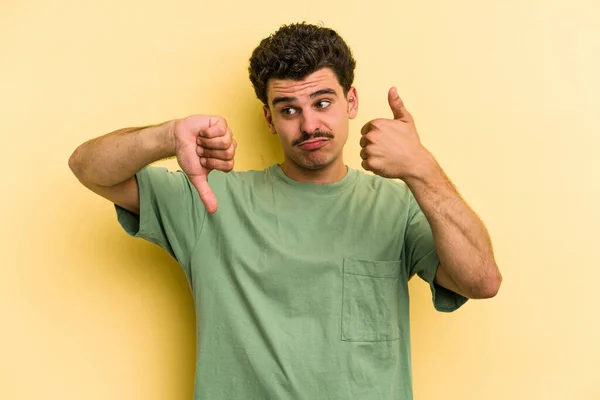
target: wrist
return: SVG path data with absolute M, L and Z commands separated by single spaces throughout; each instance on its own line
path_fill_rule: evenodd
M 419 159 L 419 161 L 415 163 L 409 174 L 402 179 L 413 192 L 420 192 L 430 190 L 436 188 L 436 190 L 442 188 L 453 187 L 452 183 L 433 155 L 427 151 L 425 155 Z
M 175 119 L 165 123 L 165 131 L 164 136 L 165 150 L 169 153 L 169 157 L 175 156 L 177 152 L 177 143 L 176 132 L 177 126 L 179 119 Z
M 428 151 L 425 150 L 424 153 L 413 166 L 409 172 L 401 178 L 409 187 L 413 186 L 427 184 L 425 185 L 440 183 L 445 180 L 445 175 L 443 171 L 433 155 Z
M 143 142 L 147 143 L 148 151 L 153 154 L 153 158 L 157 160 L 172 157 L 176 155 L 176 143 L 175 132 L 177 120 L 172 120 L 148 128 L 147 136 L 148 140 Z

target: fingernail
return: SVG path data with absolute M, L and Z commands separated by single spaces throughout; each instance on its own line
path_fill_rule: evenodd
M 198 155 L 202 155 L 204 152 L 204 148 L 202 146 L 198 146 L 197 153 Z
M 205 165 L 207 160 L 205 159 L 207 158 L 201 157 L 200 159 L 200 163 L 203 165 Z

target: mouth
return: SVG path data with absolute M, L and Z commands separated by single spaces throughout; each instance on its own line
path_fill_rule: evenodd
M 311 140 L 310 140 L 302 142 L 297 146 L 305 150 L 313 150 L 318 149 L 326 145 L 330 140 L 331 139 L 323 138 L 319 138 Z

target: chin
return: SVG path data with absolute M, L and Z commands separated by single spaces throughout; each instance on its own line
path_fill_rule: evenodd
M 295 159 L 293 162 L 301 168 L 307 170 L 316 171 L 327 167 L 331 165 L 335 162 L 336 158 L 327 159 L 324 157 L 317 157 L 313 159 Z
M 310 170 L 314 171 L 322 169 L 330 164 L 298 164 L 300 167 L 306 170 Z

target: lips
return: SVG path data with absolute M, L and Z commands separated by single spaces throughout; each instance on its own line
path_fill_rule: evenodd
M 300 143 L 298 146 L 299 147 L 306 150 L 313 150 L 318 149 L 326 145 L 329 141 L 328 139 L 314 139 L 316 140 L 311 140 Z

